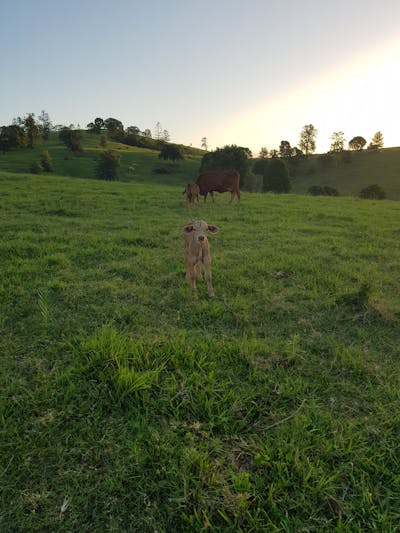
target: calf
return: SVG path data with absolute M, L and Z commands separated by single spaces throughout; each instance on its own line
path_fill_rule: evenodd
M 194 290 L 196 286 L 196 280 L 202 279 L 200 268 L 200 263 L 203 264 L 204 271 L 207 284 L 208 294 L 211 298 L 215 294 L 212 286 L 211 265 L 211 257 L 209 244 L 207 236 L 208 232 L 215 234 L 219 232 L 219 228 L 215 226 L 211 225 L 204 221 L 190 221 L 184 226 L 183 231 L 185 247 L 185 255 L 186 279 Z
M 186 196 L 188 203 L 194 203 L 196 200 L 199 201 L 199 197 L 200 191 L 199 186 L 195 183 L 188 183 L 185 188 L 185 189 L 182 194 L 186 194 Z

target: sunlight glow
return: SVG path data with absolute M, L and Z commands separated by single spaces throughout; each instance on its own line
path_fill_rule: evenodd
M 274 100 L 258 105 L 251 110 L 237 115 L 233 120 L 218 131 L 212 133 L 214 139 L 224 139 L 220 145 L 233 143 L 249 147 L 255 154 L 263 146 L 278 149 L 281 140 L 287 140 L 295 147 L 298 143 L 301 129 L 306 124 L 312 123 L 318 129 L 317 144 L 317 152 L 325 152 L 329 149 L 333 132 L 343 131 L 347 142 L 356 135 L 362 135 L 369 143 L 375 132 L 379 131 L 383 133 L 385 147 L 400 146 L 400 110 L 398 93 L 400 85 L 400 39 L 377 49 L 371 50 L 360 58 L 347 63 L 331 72 L 325 72 L 318 79 L 310 81 L 299 88 L 287 92 Z

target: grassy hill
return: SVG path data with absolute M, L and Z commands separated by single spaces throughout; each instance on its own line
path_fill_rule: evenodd
M 292 191 L 299 194 L 305 194 L 311 185 L 328 185 L 336 188 L 341 195 L 357 196 L 360 190 L 371 184 L 377 184 L 381 186 L 389 199 L 400 200 L 400 148 L 389 148 L 378 150 L 367 150 L 330 156 L 313 156 L 301 163 L 292 181 Z
M 332 156 L 314 155 L 302 161 L 296 169 L 291 171 L 292 191 L 297 194 L 306 194 L 311 185 L 328 185 L 336 188 L 342 196 L 357 196 L 361 189 L 375 183 L 383 188 L 388 199 L 400 200 L 400 148 L 390 148 L 375 151 L 349 152 Z M 110 141 L 107 146 L 121 154 L 121 166 L 119 172 L 119 180 L 142 183 L 157 183 L 182 186 L 186 183 L 196 179 L 204 151 L 186 146 L 186 159 L 176 164 L 166 163 L 159 159 L 157 151 L 129 146 L 116 142 Z M 103 150 L 100 145 L 100 136 L 82 131 L 84 152 L 78 156 L 71 153 L 60 141 L 57 133 L 52 133 L 49 140 L 31 150 L 27 149 L 0 155 L 0 171 L 28 174 L 32 163 L 39 160 L 42 150 L 47 149 L 52 157 L 55 175 L 85 178 L 95 178 L 95 165 L 99 152 Z M 134 173 L 129 169 L 135 164 Z
M 400 206 L 399 202 L 244 193 L 241 206 L 229 205 L 227 195 L 218 196 L 216 203 L 187 207 L 179 186 L 26 175 L 15 159 L 13 172 L 0 172 L 0 262 L 1 439 L 0 444 L 2 483 L 0 530 L 5 531 L 205 531 L 395 531 L 400 519 L 398 502 L 400 415 L 399 379 L 400 309 Z M 220 226 L 220 234 L 211 237 L 215 299 L 208 299 L 204 281 L 193 294 L 185 283 L 181 228 L 191 216 Z M 71 169 L 90 170 L 88 154 L 71 162 Z M 127 149 L 127 159 L 140 152 Z M 61 152 L 54 164 L 64 165 Z
M 95 178 L 95 170 L 96 160 L 99 154 L 103 149 L 100 145 L 100 136 L 86 132 L 82 132 L 82 144 L 85 151 L 78 156 L 70 152 L 59 139 L 57 133 L 52 133 L 49 139 L 38 145 L 33 149 L 27 149 L 0 154 L 0 172 L 10 172 L 28 174 L 32 163 L 40 159 L 40 155 L 44 149 L 48 150 L 52 159 L 55 175 L 83 178 Z M 161 181 L 165 184 L 181 185 L 196 178 L 200 164 L 202 150 L 186 148 L 187 152 L 184 160 L 176 164 L 159 160 L 157 151 L 141 148 L 128 146 L 114 141 L 109 141 L 106 148 L 115 150 L 121 157 L 121 165 L 119 171 L 119 180 L 150 183 Z M 155 171 L 161 166 L 169 172 L 163 175 Z M 135 171 L 133 172 L 128 168 L 135 163 Z

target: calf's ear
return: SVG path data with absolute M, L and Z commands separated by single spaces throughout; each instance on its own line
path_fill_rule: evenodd
M 220 231 L 218 227 L 212 225 L 208 225 L 208 231 L 211 233 L 215 234 L 219 232 Z

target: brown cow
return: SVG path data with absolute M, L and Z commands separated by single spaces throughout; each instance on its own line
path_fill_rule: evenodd
M 211 225 L 204 221 L 190 221 L 184 226 L 183 230 L 185 250 L 185 256 L 186 278 L 194 290 L 196 286 L 196 280 L 202 279 L 200 268 L 201 262 L 204 268 L 205 278 L 207 283 L 208 295 L 213 298 L 214 292 L 212 285 L 211 266 L 211 257 L 209 244 L 207 236 L 207 232 L 214 234 L 219 233 L 219 228 L 215 226 Z
M 199 186 L 195 183 L 188 183 L 185 188 L 185 189 L 182 194 L 186 194 L 186 196 L 188 203 L 194 203 L 196 200 L 199 201 L 199 195 L 200 191 Z
M 220 171 L 217 170 L 213 171 L 204 171 L 197 177 L 196 183 L 199 187 L 201 196 L 204 196 L 204 200 L 205 202 L 209 192 L 214 203 L 213 192 L 231 192 L 231 198 L 230 202 L 231 204 L 235 195 L 238 197 L 238 202 L 240 202 L 240 191 L 239 187 L 240 175 L 236 170 L 224 170 Z

